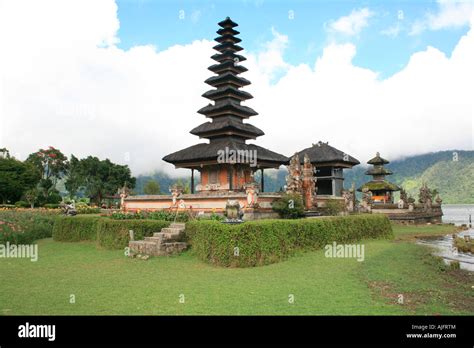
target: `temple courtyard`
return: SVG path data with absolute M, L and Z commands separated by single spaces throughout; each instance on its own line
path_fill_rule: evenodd
M 125 257 L 123 251 L 98 249 L 93 242 L 66 243 L 45 239 L 39 240 L 39 258 L 36 263 L 26 259 L 0 259 L 0 277 L 3 281 L 0 291 L 0 315 L 151 315 L 155 314 L 170 315 L 344 315 L 435 315 L 472 314 L 474 310 L 474 273 L 449 268 L 430 254 L 430 249 L 414 243 L 415 236 L 449 234 L 455 228 L 449 225 L 407 226 L 393 224 L 394 240 L 363 240 L 365 255 L 363 263 L 351 258 L 336 259 L 325 257 L 325 250 L 298 253 L 284 262 L 254 268 L 225 268 L 212 266 L 197 259 L 191 250 L 175 256 L 152 258 L 146 262 Z

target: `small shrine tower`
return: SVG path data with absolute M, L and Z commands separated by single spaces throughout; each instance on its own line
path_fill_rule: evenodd
M 191 190 L 194 194 L 194 170 L 200 171 L 201 182 L 196 187 L 196 191 L 203 192 L 244 191 L 246 184 L 253 182 L 254 171 L 261 170 L 261 177 L 260 190 L 264 191 L 263 172 L 264 168 L 276 168 L 288 162 L 287 157 L 253 144 L 246 144 L 247 140 L 254 139 L 265 134 L 261 129 L 243 121 L 258 114 L 255 110 L 240 103 L 254 97 L 247 92 L 240 90 L 240 88 L 249 85 L 250 81 L 237 75 L 248 70 L 240 64 L 247 59 L 243 56 L 236 53 L 243 49 L 237 45 L 242 40 L 236 37 L 239 33 L 235 28 L 237 24 L 228 17 L 217 24 L 222 28 L 216 31 L 219 36 L 215 39 L 218 43 L 214 48 L 218 53 L 210 57 L 218 63 L 207 68 L 216 75 L 209 78 L 204 82 L 215 88 L 206 92 L 202 96 L 214 102 L 202 108 L 198 112 L 211 120 L 202 124 L 191 130 L 190 133 L 210 141 L 206 143 L 201 143 L 173 153 L 164 157 L 164 161 L 174 164 L 176 168 L 191 168 Z
M 393 192 L 401 190 L 398 186 L 386 180 L 385 176 L 394 174 L 390 170 L 385 168 L 384 165 L 391 163 L 385 159 L 381 157 L 379 152 L 377 152 L 375 157 L 368 161 L 367 163 L 374 166 L 367 171 L 366 171 L 365 175 L 370 175 L 374 178 L 357 189 L 359 192 L 370 191 L 372 192 L 372 199 L 374 203 L 393 203 Z

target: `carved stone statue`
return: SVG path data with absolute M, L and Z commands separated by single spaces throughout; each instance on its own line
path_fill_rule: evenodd
M 172 205 L 174 208 L 177 204 L 177 198 L 182 194 L 183 190 L 184 190 L 182 186 L 174 184 L 174 185 L 171 186 L 169 190 L 171 192 L 172 198 Z
M 314 175 L 314 171 L 313 166 L 310 161 L 309 156 L 305 153 L 304 160 L 302 180 L 302 187 L 304 203 L 306 209 L 310 209 L 313 207 L 313 203 L 315 198 L 315 188 L 316 178 Z
M 406 192 L 403 188 L 400 188 L 400 199 L 403 203 L 403 206 L 407 206 L 408 202 L 408 196 Z
M 228 200 L 226 204 L 225 211 L 225 213 L 227 220 L 231 221 L 236 220 L 241 220 L 243 216 L 243 212 L 242 212 L 240 204 L 238 200 Z
M 120 209 L 123 211 L 125 211 L 125 206 L 124 202 L 125 198 L 129 196 L 130 191 L 128 187 L 127 187 L 125 183 L 124 183 L 123 187 L 118 190 L 119 195 L 121 200 Z
M 351 189 L 342 191 L 342 195 L 344 199 L 345 209 L 348 212 L 352 212 L 354 211 L 356 202 L 355 201 L 355 192 L 354 187 L 351 187 Z
M 244 186 L 247 196 L 247 206 L 248 208 L 252 208 L 258 206 L 258 196 L 259 188 L 258 190 L 259 185 L 255 182 L 251 182 L 244 185 Z
M 362 198 L 361 206 L 364 212 L 371 212 L 371 206 L 373 202 L 372 196 L 372 192 L 366 187 L 365 186 L 362 190 Z
M 296 153 L 290 160 L 290 165 L 289 163 L 288 170 L 289 174 L 286 177 L 286 193 L 291 194 L 302 193 L 302 178 L 301 167 L 299 157 Z
M 442 204 L 442 200 L 438 194 L 436 199 L 437 200 L 435 200 L 438 205 L 441 205 Z
M 424 211 L 431 211 L 432 205 L 432 196 L 431 192 L 426 183 L 423 183 L 419 191 L 419 203 L 423 204 L 423 207 Z

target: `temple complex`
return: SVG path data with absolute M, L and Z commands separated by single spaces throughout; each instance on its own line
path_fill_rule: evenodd
M 372 180 L 362 185 L 358 190 L 360 192 L 365 192 L 370 191 L 372 195 L 372 199 L 374 203 L 393 203 L 393 192 L 401 190 L 398 186 L 386 180 L 385 176 L 394 174 L 392 172 L 384 167 L 384 165 L 390 162 L 380 156 L 379 152 L 377 152 L 375 157 L 368 161 L 367 163 L 373 166 L 364 174 L 373 176 Z

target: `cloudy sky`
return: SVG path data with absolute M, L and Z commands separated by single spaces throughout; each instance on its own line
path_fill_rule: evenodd
M 16 158 L 25 159 L 29 153 L 48 146 L 57 147 L 67 155 L 86 156 L 91 154 L 130 166 L 135 175 L 159 169 L 174 172 L 173 167 L 160 159 L 165 155 L 201 141 L 187 132 L 207 120 L 196 111 L 209 102 L 200 96 L 211 87 L 202 82 L 213 74 L 206 69 L 215 62 L 210 59 L 218 22 L 228 16 L 238 23 L 248 72 L 243 75 L 253 83 L 244 89 L 255 96 L 245 104 L 260 113 L 249 121 L 266 132 L 256 143 L 288 156 L 322 139 L 364 162 L 379 151 L 388 159 L 441 150 L 474 149 L 474 1 L 426 1 L 357 1 L 181 1 L 113 0 L 45 1 L 0 0 L 0 147 L 7 147 Z

